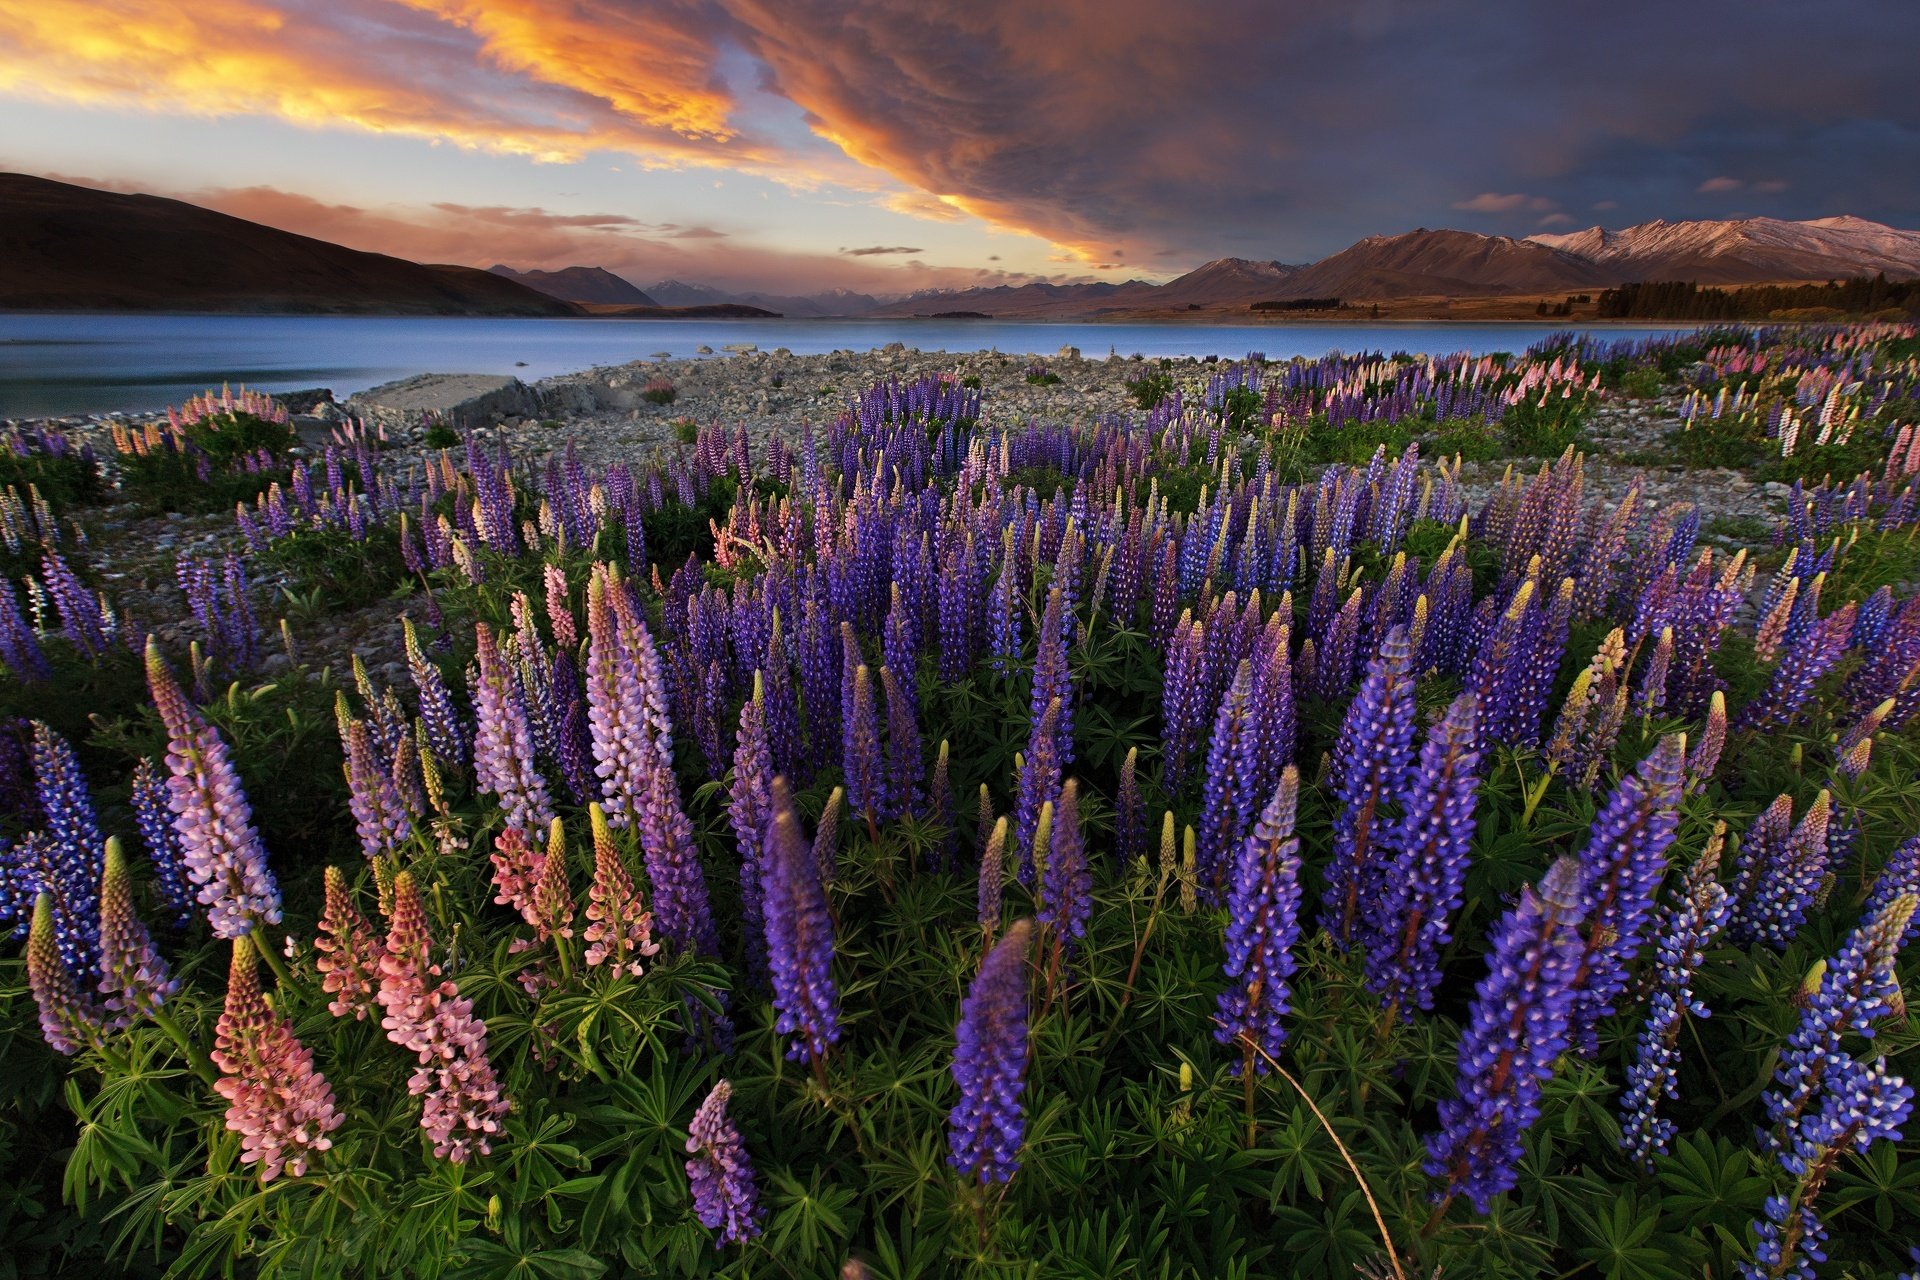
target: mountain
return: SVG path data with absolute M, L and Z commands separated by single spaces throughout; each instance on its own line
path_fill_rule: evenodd
M 1152 305 L 1179 307 L 1198 305 L 1202 308 L 1243 305 L 1276 297 L 1282 291 L 1290 289 L 1292 281 L 1304 268 L 1274 261 L 1264 261 L 1230 257 L 1211 261 L 1157 288 L 1152 286 Z
M 1689 280 L 1704 284 L 1737 284 L 1839 278 L 1884 273 L 1892 277 L 1920 276 L 1920 232 L 1904 231 L 1856 217 L 1841 216 L 1801 222 L 1762 218 L 1717 221 L 1671 222 L 1656 220 L 1613 232 L 1596 226 L 1574 233 L 1529 236 L 1531 242 L 1578 256 L 1601 267 L 1607 284 L 1636 280 Z
M 1274 299 L 1335 297 L 1347 300 L 1553 292 L 1601 283 L 1593 263 L 1569 252 L 1543 244 L 1460 231 L 1419 229 L 1396 236 L 1369 236 L 1342 251 L 1292 273 Z
M 537 270 L 522 272 L 498 264 L 488 269 L 491 273 L 516 282 L 550 296 L 571 302 L 648 306 L 658 305 L 655 300 L 625 279 L 599 267 L 572 266 L 556 271 Z
M 31 309 L 396 313 L 405 314 L 571 315 L 575 307 L 514 282 L 471 267 L 423 264 L 349 249 L 165 198 L 107 192 L 16 173 L 0 173 L 0 308 Z
M 659 305 L 666 307 L 709 305 L 731 301 L 730 295 L 708 286 L 667 279 L 647 286 L 645 291 Z
M 733 303 L 749 305 L 790 317 L 811 318 L 867 315 L 880 306 L 879 301 L 870 295 L 843 288 L 813 294 L 786 295 L 763 292 L 729 292 L 705 285 L 665 279 L 649 287 L 649 291 L 663 306 L 678 307 Z
M 880 316 L 922 316 L 952 311 L 973 311 L 1000 317 L 1035 315 L 1083 315 L 1100 313 L 1117 292 L 1134 286 L 1149 290 L 1156 287 L 1141 281 L 1129 281 L 1126 285 L 1104 282 L 1065 285 L 1037 282 L 1017 286 L 1005 285 L 960 290 L 946 289 L 923 290 L 878 308 L 873 314 Z

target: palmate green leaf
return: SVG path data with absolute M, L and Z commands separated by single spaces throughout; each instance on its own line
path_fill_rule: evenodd
M 1678 1134 L 1670 1154 L 1655 1158 L 1655 1176 L 1663 1189 L 1659 1208 L 1673 1227 L 1718 1227 L 1740 1233 L 1760 1212 L 1771 1184 L 1754 1152 L 1719 1135 L 1696 1131 Z
M 1913 1146 L 1881 1141 L 1862 1153 L 1852 1154 L 1842 1160 L 1823 1198 L 1835 1226 L 1843 1228 L 1851 1222 L 1870 1221 L 1878 1232 L 1894 1232 L 1896 1224 L 1920 1221 L 1920 1160 L 1914 1157 Z
M 827 1183 L 827 1170 L 815 1169 L 805 1185 L 786 1169 L 771 1170 L 765 1197 L 769 1212 L 765 1235 L 768 1248 L 777 1254 L 817 1258 L 825 1252 L 839 1253 L 852 1233 L 858 1217 L 854 1208 L 857 1198 L 851 1188 Z
M 1578 1256 L 1594 1265 L 1605 1280 L 1678 1280 L 1698 1274 L 1699 1245 L 1685 1238 L 1658 1234 L 1658 1216 L 1641 1205 L 1636 1194 L 1629 1189 L 1593 1206 L 1575 1209 L 1592 1243 L 1576 1249 Z
M 588 1280 L 606 1273 L 607 1265 L 584 1250 L 576 1248 L 552 1249 L 538 1248 L 523 1240 L 524 1233 L 515 1221 L 508 1219 L 502 1240 L 470 1239 L 460 1246 L 462 1260 L 445 1274 L 464 1280 Z

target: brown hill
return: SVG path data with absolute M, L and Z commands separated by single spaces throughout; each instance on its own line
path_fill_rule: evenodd
M 539 316 L 580 314 L 572 305 L 476 268 L 424 264 L 349 249 L 161 197 L 112 193 L 21 174 L 0 174 L 0 308 L 21 309 L 520 315 Z
M 1604 274 L 1590 262 L 1550 246 L 1498 236 L 1423 228 L 1396 236 L 1372 236 L 1292 274 L 1272 298 L 1306 298 L 1379 299 L 1425 296 L 1476 296 L 1548 292 L 1589 287 L 1603 283 Z
M 544 294 L 570 302 L 638 306 L 657 306 L 657 301 L 627 280 L 601 267 L 572 266 L 556 271 L 535 270 L 520 272 L 503 265 L 496 264 L 488 269 L 490 273 L 517 282 Z

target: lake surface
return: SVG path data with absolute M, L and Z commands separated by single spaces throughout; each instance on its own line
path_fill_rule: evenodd
M 689 358 L 702 346 L 748 343 L 805 354 L 871 349 L 896 341 L 924 351 L 1048 353 L 1073 345 L 1089 358 L 1117 355 L 1242 357 L 1255 350 L 1273 359 L 1372 350 L 1445 353 L 1516 351 L 1565 326 L 1534 324 L 1224 324 L 1041 322 L 897 319 L 795 320 L 515 319 L 510 318 L 27 314 L 0 314 L 0 418 L 158 409 L 226 381 L 276 391 L 329 386 L 339 396 L 422 372 L 515 374 L 527 381 L 599 365 L 621 364 L 662 352 Z M 1589 331 L 1613 340 L 1671 332 L 1673 327 L 1601 327 Z

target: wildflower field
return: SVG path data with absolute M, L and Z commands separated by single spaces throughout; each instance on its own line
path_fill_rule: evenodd
M 96 452 L 53 431 L 16 431 L 0 450 L 0 928 L 14 933 L 0 966 L 0 1276 L 765 1276 L 1880 1277 L 1920 1272 L 1920 1142 L 1910 1137 L 1920 1033 L 1904 1002 L 1920 921 L 1920 333 L 1886 326 L 1712 331 L 1635 344 L 1559 338 L 1516 356 L 1350 356 L 1210 365 L 1196 384 L 1149 366 L 1126 419 L 1014 422 L 960 375 L 868 388 L 832 424 L 762 439 L 713 423 L 670 452 L 594 470 L 572 454 L 512 458 L 481 444 L 410 452 L 356 427 L 305 450 L 269 398 L 213 394 Z M 1673 403 L 1672 466 L 1728 466 L 1785 489 L 1775 528 L 1746 548 L 1712 544 L 1697 511 L 1591 487 L 1579 448 L 1583 415 L 1604 398 L 1661 393 Z M 90 521 L 115 507 L 235 512 L 227 551 L 178 561 L 175 617 L 135 617 L 95 568 Z M 384 642 L 408 675 L 384 687 L 377 655 L 314 651 L 256 583 L 272 573 L 309 615 L 399 597 L 405 614 Z M 1473 493 L 1459 454 L 1527 459 Z

